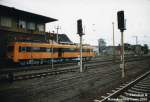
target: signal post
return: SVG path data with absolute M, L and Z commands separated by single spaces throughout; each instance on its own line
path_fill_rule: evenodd
M 82 20 L 80 19 L 78 20 L 77 21 L 77 34 L 79 34 L 80 38 L 80 72 L 83 72 L 83 68 L 82 59 L 82 39 L 83 33 Z
M 118 29 L 120 29 L 121 35 L 121 62 L 120 67 L 122 70 L 122 78 L 126 77 L 125 76 L 125 66 L 124 53 L 124 38 L 123 33 L 125 29 L 126 31 L 125 22 L 124 15 L 124 11 L 118 11 L 117 14 L 118 25 Z

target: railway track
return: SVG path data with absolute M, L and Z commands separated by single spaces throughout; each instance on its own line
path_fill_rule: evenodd
M 29 96 L 33 94 L 34 92 L 34 94 L 37 98 L 36 97 L 35 102 L 37 102 L 38 96 L 40 94 L 49 94 L 49 96 L 50 101 L 55 102 L 57 101 L 53 101 L 53 98 L 51 99 L 50 97 L 54 97 L 55 95 L 58 96 L 63 97 L 61 96 L 65 95 L 60 93 L 64 91 L 59 92 L 61 91 L 59 90 L 68 90 L 68 88 L 72 90 L 72 87 L 74 91 L 74 88 L 77 89 L 76 92 L 72 95 L 79 94 L 78 91 L 80 91 L 78 88 L 77 90 L 78 86 L 81 85 L 81 81 L 82 83 L 83 84 L 87 84 L 87 82 L 100 79 L 100 77 L 107 77 L 107 81 L 108 80 L 109 80 L 108 78 L 110 78 L 110 75 L 115 76 L 117 75 L 119 78 L 119 74 L 114 73 L 117 72 L 119 73 L 121 71 L 116 70 L 116 67 L 115 69 L 114 67 L 112 72 L 112 68 L 105 68 L 105 67 L 101 69 L 103 70 L 93 70 L 87 73 L 83 74 L 77 73 L 73 75 L 71 74 L 67 79 L 66 77 L 59 79 L 61 78 L 56 79 L 58 80 L 52 81 L 49 79 L 46 80 L 50 80 L 48 82 L 43 85 L 43 81 L 41 86 L 41 83 L 37 82 L 39 84 L 33 84 L 33 87 L 31 84 L 29 91 L 30 89 L 29 93 L 25 93 L 26 91 L 24 92 L 25 94 L 18 96 L 21 97 L 26 97 L 28 96 L 24 96 L 28 94 Z M 61 100 L 66 98 L 64 98 L 60 99 L 62 98 L 57 97 L 58 101 L 59 99 Z M 114 77 L 113 79 L 115 79 Z M 39 79 L 38 81 L 40 81 Z M 26 88 L 25 90 L 27 90 Z
M 12 80 L 14 81 L 23 80 L 35 78 L 48 76 L 50 75 L 54 75 L 66 73 L 71 72 L 78 71 L 79 67 L 80 66 L 76 64 L 78 63 L 68 63 L 66 64 L 58 64 L 57 67 L 59 68 L 54 67 L 56 68 L 55 69 L 51 69 L 49 65 L 39 66 L 34 66 L 30 68 L 31 67 L 26 68 L 28 67 L 21 69 L 23 68 L 17 69 L 12 69 L 8 70 L 0 71 L 0 73 L 2 77 L 3 78 L 0 78 L 1 79 L 4 81 L 5 80 L 11 81 Z M 112 60 L 108 60 L 106 61 L 92 61 L 85 63 L 84 62 L 84 67 L 86 67 L 86 69 L 91 67 L 89 66 L 96 66 L 102 64 L 100 65 L 104 65 L 104 64 L 112 62 Z M 59 65 L 61 68 L 58 67 Z
M 37 96 L 36 97 L 34 100 L 35 102 L 39 100 L 39 99 L 45 99 L 40 95 L 48 95 L 48 99 L 49 99 L 54 102 L 56 102 L 56 100 L 65 100 L 61 102 L 69 102 L 73 99 L 70 97 L 77 97 L 75 96 L 79 94 L 79 92 L 83 92 L 84 95 L 84 87 L 83 89 L 79 87 L 82 83 L 87 88 L 91 90 L 94 90 L 90 88 L 93 86 L 98 85 L 100 85 L 99 84 L 104 86 L 112 82 L 114 83 L 117 79 L 118 81 L 121 75 L 120 72 L 122 71 L 117 67 L 110 67 L 113 65 L 109 65 L 109 67 L 103 67 L 99 69 L 97 68 L 91 69 L 85 73 L 84 74 L 76 73 L 64 74 L 68 77 L 60 77 L 62 76 L 61 74 L 59 79 L 58 77 L 56 80 L 56 76 L 54 76 L 42 79 L 40 78 L 33 80 L 29 80 L 29 83 L 33 82 L 32 83 L 32 85 L 28 86 L 23 90 L 22 89 L 24 88 L 20 87 L 19 89 L 16 89 L 15 90 L 15 92 L 19 92 L 17 97 L 14 96 L 14 101 L 16 97 L 17 98 L 21 101 L 27 98 L 33 97 Z M 11 96 L 13 93 L 12 91 L 12 93 L 8 91 L 8 95 L 5 89 L 4 91 L 7 96 Z M 130 72 L 134 69 L 129 68 Z M 24 84 L 24 81 L 21 81 L 21 83 L 23 82 Z M 65 90 L 70 90 L 68 91 L 63 91 Z M 22 93 L 23 92 L 25 94 L 19 94 Z M 107 64 L 103 65 L 106 66 Z M 20 92 L 21 89 L 22 91 L 22 92 Z M 8 97 L 6 100 L 8 99 L 9 101 Z M 93 99 L 92 97 L 91 101 Z M 68 100 L 70 100 L 69 101 L 65 101 Z M 53 98 L 56 97 L 55 99 Z M 82 101 L 85 102 L 87 101 Z M 118 66 L 117 64 L 116 66 Z M 92 68 L 92 66 L 90 67 Z M 23 87 L 25 87 L 24 85 Z M 5 96 L 4 94 L 3 96 Z M 42 101 L 44 100 L 40 100 Z M 78 102 L 77 100 L 76 102 Z M 87 84 L 88 83 L 90 84 Z M 35 96 L 32 96 L 33 95 Z M 79 96 L 80 98 L 80 95 Z M 58 97 L 59 96 L 61 97 Z M 24 97 L 26 98 L 23 98 Z M 11 102 L 11 99 L 10 100 Z
M 11 72 L 17 72 L 28 71 L 35 70 L 44 69 L 51 68 L 52 65 L 39 65 L 40 66 L 34 65 L 30 65 L 26 66 L 13 66 L 9 67 L 11 66 L 7 67 L 4 67 L 0 69 L 0 74 Z M 74 62 L 70 61 L 72 62 L 66 62 L 58 63 L 54 63 L 53 65 L 55 68 L 66 67 L 70 66 L 77 65 L 77 62 L 75 61 L 76 62 L 72 61 Z M 108 62 L 112 62 L 114 59 L 113 58 L 102 60 L 95 58 L 95 59 L 87 61 L 83 61 L 84 64 L 89 63 L 97 63 Z M 142 58 L 138 56 L 136 57 L 125 57 L 126 61 L 127 63 L 127 61 L 138 60 L 139 58 L 139 60 L 147 58 L 149 58 L 149 56 L 143 56 Z M 116 62 L 119 62 L 120 60 L 120 59 L 118 56 L 116 59 Z
M 62 73 L 74 72 L 79 71 L 79 66 L 71 66 L 67 68 L 63 68 L 56 70 L 50 70 L 45 72 L 35 73 L 21 75 L 15 76 L 14 77 L 13 81 L 14 80 L 15 81 L 29 79 L 35 78 L 48 76 L 51 75 L 64 74 Z M 106 63 L 101 63 L 97 64 L 99 63 L 89 64 L 85 64 L 84 66 L 84 70 L 86 70 L 92 68 L 96 68 L 98 66 L 106 66 L 106 64 L 109 65 L 113 63 L 111 62 L 104 62 Z
M 22 69 L 18 70 L 20 71 L 16 70 L 11 71 L 7 72 L 6 70 L 5 74 L 6 72 L 6 77 L 5 79 L 14 81 L 23 80 L 35 78 L 48 76 L 51 75 L 64 74 L 62 73 L 74 72 L 79 70 L 79 66 L 77 65 L 72 64 L 72 67 L 71 65 L 69 66 L 70 62 L 68 65 L 69 67 L 65 67 L 67 66 L 67 63 L 64 68 L 55 69 L 51 69 L 49 70 L 48 68 L 48 70 L 45 68 L 47 70 L 35 72 L 34 71 L 32 72 L 28 72 L 32 70 L 38 70 L 36 69 L 29 69 L 29 68 L 24 70 Z M 84 68 L 83 66 L 84 70 L 86 70 L 92 68 L 97 68 L 99 66 L 104 66 L 112 64 L 118 64 L 121 62 L 118 60 L 117 59 L 115 63 L 112 62 L 112 59 L 108 59 L 110 60 L 102 61 L 92 61 L 84 62 Z M 126 60 L 126 62 L 137 61 L 145 59 L 143 58 L 134 58 Z M 24 71 L 23 74 L 13 74 L 15 73 L 21 71 L 19 72 Z M 60 66 L 63 67 L 63 65 Z M 40 68 L 39 65 L 38 67 Z
M 141 76 L 139 77 L 135 80 L 129 83 L 125 84 L 121 86 L 119 86 L 121 87 L 116 89 L 118 90 L 112 90 L 112 93 L 108 93 L 108 96 L 102 96 L 103 99 L 101 100 L 96 100 L 95 98 L 94 102 L 150 102 L 150 71 L 147 72 Z
M 22 66 L 18 67 L 18 66 L 14 68 L 15 67 L 11 67 L 5 68 L 0 69 L 0 74 L 11 72 L 17 72 L 28 71 L 35 70 L 46 69 L 50 69 L 51 67 L 51 65 L 38 65 L 40 66 L 34 65 L 27 65 L 29 66 L 24 66 L 20 67 Z M 56 68 L 62 67 L 69 66 L 77 65 L 77 63 L 73 62 L 69 62 L 67 63 L 62 63 L 64 64 L 60 63 L 54 63 L 53 67 L 54 66 Z
M 52 70 L 43 72 L 35 73 L 26 74 L 14 76 L 13 80 L 16 81 L 20 80 L 33 79 L 31 78 L 45 77 L 51 75 L 64 74 L 62 73 L 75 72 L 77 70 L 78 66 L 72 66 L 71 68 L 67 68 L 56 70 Z
M 0 69 L 0 74 L 11 72 L 15 72 L 28 71 L 35 70 L 44 69 L 51 68 L 52 65 L 39 65 L 40 66 L 34 65 L 29 65 L 27 66 L 10 66 L 4 67 Z M 53 66 L 56 68 L 65 67 L 74 65 L 78 65 L 77 64 L 76 60 L 75 62 L 73 61 L 74 62 L 70 61 L 72 62 L 68 62 L 54 63 Z M 110 62 L 114 60 L 113 58 L 105 59 L 102 60 L 101 58 L 101 60 L 96 58 L 95 59 L 87 61 L 83 61 L 83 63 L 87 64 L 85 63 L 97 63 L 106 62 Z M 134 57 L 133 56 L 131 57 L 125 57 L 126 61 L 133 60 L 142 59 L 143 58 L 144 59 L 150 56 L 143 56 L 142 58 L 138 56 Z M 120 59 L 117 55 L 116 60 L 116 61 L 120 61 Z

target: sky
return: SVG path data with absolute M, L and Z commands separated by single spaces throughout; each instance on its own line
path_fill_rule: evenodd
M 52 33 L 53 29 L 56 33 L 56 26 L 60 25 L 61 29 L 60 28 L 59 33 L 63 33 L 67 34 L 70 39 L 74 42 L 79 43 L 79 36 L 77 33 L 77 20 L 81 18 L 83 22 L 82 22 L 85 29 L 85 34 L 83 37 L 83 43 L 94 45 L 98 45 L 98 39 L 102 38 L 106 40 L 107 45 L 112 45 L 112 22 L 114 22 L 115 38 L 115 45 L 118 45 L 120 42 L 120 36 L 121 34 L 117 26 L 117 12 L 124 9 L 126 21 L 126 26 L 127 30 L 125 30 L 124 35 L 124 42 L 126 43 L 135 44 L 136 42 L 135 37 L 133 36 L 138 36 L 138 44 L 148 44 L 150 47 L 150 0 L 0 0 L 0 4 L 1 4 L 23 10 L 39 14 L 58 19 L 58 21 L 46 24 L 46 31 L 51 31 Z

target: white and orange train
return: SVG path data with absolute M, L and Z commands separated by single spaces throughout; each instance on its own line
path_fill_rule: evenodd
M 7 59 L 11 60 L 11 62 L 16 63 L 23 65 L 30 64 L 47 64 L 51 63 L 51 60 L 54 59 L 56 61 L 69 60 L 78 58 L 80 55 L 80 50 L 79 46 L 75 45 L 59 44 L 42 43 L 28 42 L 13 42 L 8 45 Z M 89 59 L 95 56 L 95 51 L 94 53 L 92 47 L 88 46 L 83 46 L 83 58 L 85 59 Z

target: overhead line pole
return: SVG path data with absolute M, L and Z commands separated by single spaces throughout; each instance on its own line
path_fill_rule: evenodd
M 54 32 L 53 30 L 52 42 L 52 46 L 51 44 L 52 48 L 52 54 L 51 52 L 52 61 L 51 59 L 52 63 L 51 65 L 53 70 L 54 67 L 54 63 L 53 52 L 53 46 L 54 48 L 53 44 L 54 36 Z
M 136 46 L 138 43 L 138 36 L 132 36 L 135 37 L 136 42 Z
M 56 42 L 59 43 L 58 34 L 59 29 L 60 29 L 62 28 L 58 25 L 58 26 L 54 28 L 57 30 L 57 37 Z
M 54 66 L 53 63 L 54 63 L 53 60 L 53 38 L 52 41 L 52 55 L 51 53 L 52 57 L 51 55 L 52 59 L 52 70 Z
M 114 60 L 113 61 L 115 62 L 115 45 L 114 32 L 114 22 L 112 22 L 113 30 L 113 58 Z

